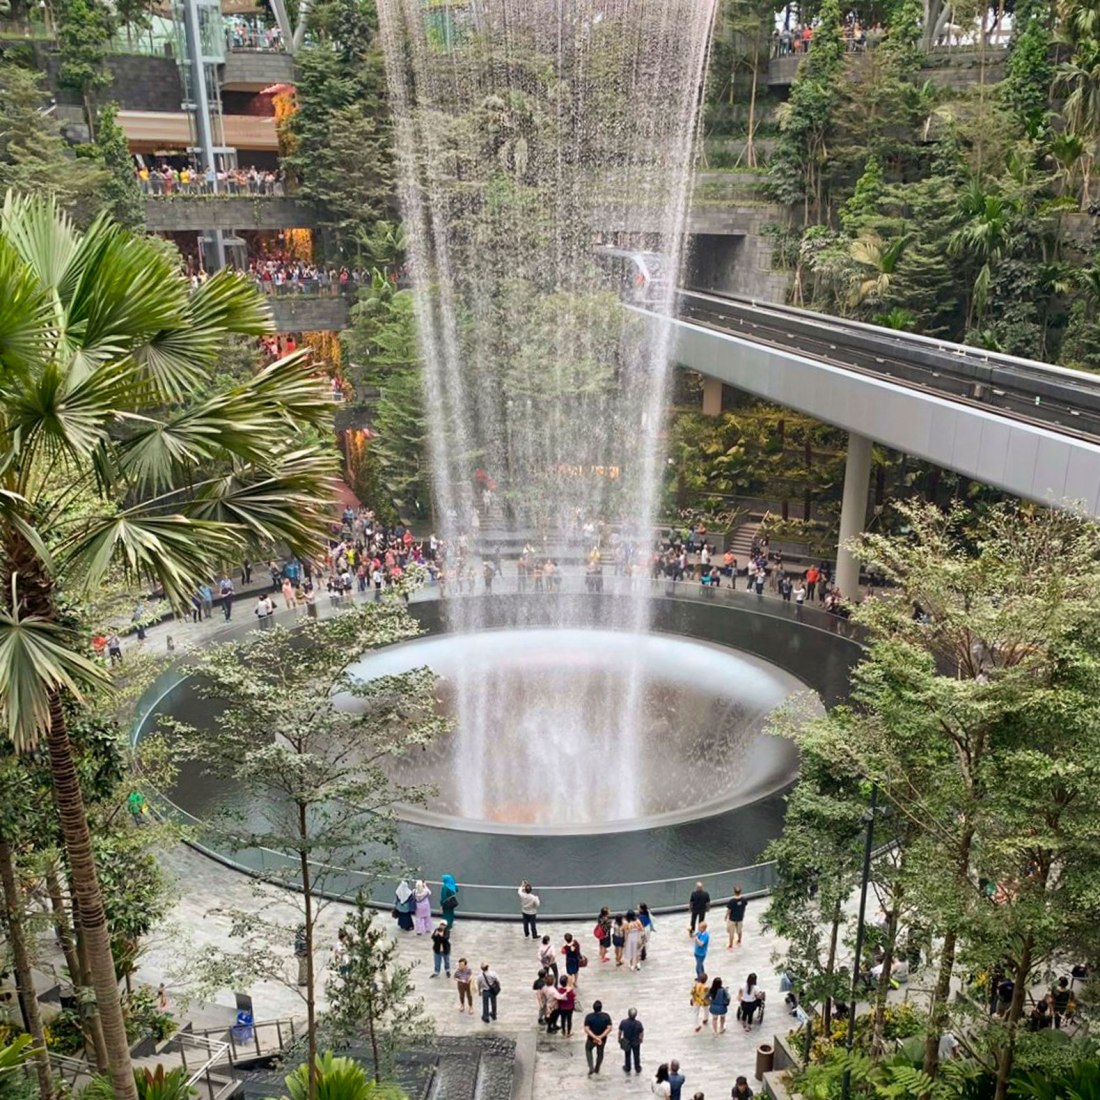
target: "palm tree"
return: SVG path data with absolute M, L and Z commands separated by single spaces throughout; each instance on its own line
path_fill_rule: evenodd
M 959 211 L 964 223 L 948 237 L 948 254 L 978 267 L 967 311 L 967 327 L 980 322 L 988 297 L 993 268 L 1002 257 L 1011 239 L 1014 214 L 1012 204 L 1001 195 L 985 192 L 979 180 L 972 179 L 960 197 Z
M 1055 163 L 1060 193 L 1063 194 L 1074 189 L 1079 166 L 1084 163 L 1087 151 L 1085 143 L 1078 135 L 1065 132 L 1059 132 L 1051 137 L 1049 145 L 1049 153 Z
M 216 275 L 193 294 L 171 260 L 153 243 L 101 218 L 81 235 L 51 201 L 7 196 L 0 217 L 0 588 L 0 719 L 17 751 L 30 749 L 44 736 L 74 897 L 78 931 L 85 947 L 117 1100 L 137 1100 L 122 1012 L 86 812 L 62 704 L 107 676 L 88 656 L 84 641 L 61 606 L 115 578 L 160 582 L 172 607 L 184 606 L 195 583 L 257 541 L 278 540 L 301 552 L 315 545 L 332 492 L 332 461 L 323 445 L 300 442 L 302 425 L 328 426 L 327 386 L 304 370 L 302 356 L 292 356 L 196 402 L 187 396 L 209 386 L 220 349 L 231 334 L 259 335 L 271 330 L 271 320 L 254 288 L 232 273 Z
M 1085 146 L 1081 159 L 1082 171 L 1082 204 L 1087 205 L 1089 199 L 1091 167 L 1097 139 L 1100 135 L 1100 38 L 1088 36 L 1077 40 L 1071 58 L 1059 65 L 1053 85 L 1054 91 L 1066 95 L 1062 109 L 1068 133 L 1081 139 Z
M 867 231 L 851 242 L 850 251 L 852 259 L 865 270 L 854 277 L 850 295 L 850 304 L 855 307 L 869 300 L 882 305 L 887 297 L 899 263 L 909 238 L 907 234 L 886 241 L 875 231 Z
M 912 311 L 902 307 L 894 306 L 884 313 L 875 315 L 874 323 L 880 326 L 900 331 L 911 331 L 914 327 L 916 318 Z

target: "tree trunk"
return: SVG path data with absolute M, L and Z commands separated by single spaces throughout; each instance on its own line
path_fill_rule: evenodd
M 750 168 L 756 168 L 756 159 L 754 142 L 755 130 L 755 110 L 759 69 L 759 54 L 754 57 L 752 68 L 752 78 L 747 126 L 747 131 L 745 152 L 746 166 Z
M 87 817 L 59 692 L 51 695 L 50 722 L 47 737 L 55 799 L 65 843 L 83 939 L 102 1027 L 110 1074 L 116 1100 L 138 1100 L 101 891 L 91 846 Z
M 829 951 L 826 964 L 825 975 L 827 982 L 827 988 L 832 989 L 832 979 L 835 967 L 842 908 L 840 899 L 838 899 L 834 908 L 831 931 Z M 823 1034 L 829 1035 L 832 1015 L 833 998 L 831 992 L 825 998 L 823 1009 Z M 855 1007 L 853 1003 L 849 1008 L 849 1012 L 854 1012 Z
M 943 943 L 937 981 L 933 990 L 928 1029 L 925 1038 L 923 1064 L 923 1071 L 931 1077 L 936 1077 L 939 1063 L 938 1054 L 940 1037 L 946 1017 L 946 1007 L 953 970 L 956 944 L 956 932 L 950 929 L 945 935 Z
M 79 993 L 81 987 L 88 988 L 90 984 L 86 968 L 82 962 L 66 906 L 63 888 L 55 862 L 51 862 L 45 871 L 47 887 L 51 902 L 55 932 L 65 958 L 74 990 Z M 87 1016 L 82 1012 L 80 1021 L 85 1038 L 85 1052 L 90 1061 L 94 1059 L 100 1072 L 106 1073 L 108 1062 L 98 1015 L 93 1013 Z
M 877 1061 L 885 1052 L 885 1042 L 884 1038 L 886 1001 L 890 986 L 890 978 L 892 966 L 895 956 L 898 927 L 898 918 L 902 889 L 900 885 L 896 884 L 892 891 L 891 906 L 888 916 L 882 966 L 882 974 L 877 985 L 872 1030 L 871 1055 Z
M 948 929 L 944 937 L 939 970 L 929 1010 L 929 1021 L 924 1048 L 923 1071 L 934 1079 L 939 1069 L 939 1041 L 947 1020 L 947 1007 L 957 943 L 956 929 Z M 960 890 L 969 889 L 968 874 L 975 827 L 968 823 L 962 832 L 956 857 L 955 878 Z
M 55 932 L 64 955 L 72 984 L 79 987 L 83 977 L 74 939 L 72 928 L 65 905 L 63 890 L 55 865 L 51 862 L 45 873 L 47 887 L 51 903 Z
M 381 1072 L 381 1056 L 376 1024 L 376 1014 L 374 1002 L 374 990 L 372 985 L 368 985 L 366 992 L 367 998 L 367 1014 L 366 1019 L 373 1060 L 373 1077 L 376 1084 L 381 1084 L 382 1077 Z
M 90 142 L 94 143 L 96 135 L 96 111 L 94 98 L 91 92 L 85 92 L 83 96 L 84 105 L 86 120 L 88 126 Z
M 53 1100 L 53 1084 L 49 1059 L 33 978 L 24 925 L 24 898 L 18 882 L 13 848 L 7 840 L 0 840 L 0 888 L 3 896 L 6 927 L 11 950 L 18 997 L 28 1032 L 33 1037 L 36 1050 L 35 1062 L 41 1100 Z
M 1027 987 L 1028 974 L 1031 968 L 1034 948 L 1034 936 L 1029 932 L 1025 938 L 1014 976 L 1014 990 L 1007 1020 L 1007 1036 L 998 1055 L 995 1096 L 993 1100 L 1007 1100 L 1009 1080 L 1013 1069 L 1016 1042 L 1019 1024 L 1022 1017 Z
M 298 802 L 298 823 L 301 846 L 299 850 L 304 907 L 305 936 L 307 953 L 306 960 L 306 992 L 308 1063 L 308 1090 L 309 1100 L 317 1100 L 317 1051 L 314 959 L 314 917 L 311 890 L 311 877 L 308 853 L 309 830 L 306 803 Z
M 98 1071 L 102 1074 L 107 1074 L 109 1066 L 109 1058 L 103 1034 L 102 1024 L 94 998 L 90 1000 L 82 996 L 80 1000 L 82 1025 L 91 1039 L 91 1044 Z M 74 891 L 70 883 L 70 895 L 72 902 L 78 964 L 78 985 L 85 991 L 92 989 L 91 971 L 85 940 L 80 930 L 79 909 Z

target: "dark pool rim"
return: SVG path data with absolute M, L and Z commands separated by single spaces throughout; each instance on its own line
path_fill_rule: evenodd
M 811 607 L 798 612 L 790 605 L 738 592 L 703 593 L 686 584 L 649 594 L 656 631 L 728 646 L 775 664 L 812 688 L 829 708 L 847 697 L 848 675 L 862 648 L 842 622 Z M 639 899 L 648 900 L 654 913 L 684 909 L 693 882 L 701 877 L 714 898 L 729 894 L 736 883 L 748 897 L 767 893 L 774 884 L 774 864 L 759 862 L 713 871 L 703 862 L 689 873 L 619 883 L 604 875 L 603 881 L 540 887 L 544 921 L 575 920 L 592 914 L 604 903 L 617 910 L 637 906 Z M 210 827 L 162 792 L 151 791 L 153 806 L 164 817 L 196 829 L 184 842 L 197 851 L 232 869 L 294 889 L 296 860 L 281 853 L 252 848 L 227 851 L 210 838 Z M 485 601 L 486 629 L 546 626 L 547 609 L 575 606 L 579 617 L 589 618 L 593 600 L 617 600 L 622 593 L 608 592 L 597 597 L 568 591 L 552 596 L 505 594 L 460 597 Z M 515 919 L 515 885 L 463 883 L 464 901 L 461 916 L 478 919 Z M 356 868 L 325 870 L 331 884 L 319 892 L 333 900 L 350 900 L 362 888 L 370 888 L 370 904 L 386 909 L 392 905 L 392 881 L 375 881 Z M 136 746 L 169 689 L 185 677 L 186 657 L 160 676 L 139 701 L 131 737 Z M 419 593 L 409 608 L 428 634 L 446 632 L 445 605 L 430 591 Z M 511 834 L 484 834 L 432 824 L 429 832 L 460 841 L 486 836 L 498 843 Z M 249 623 L 223 628 L 210 636 L 210 641 L 240 640 L 253 628 Z M 753 810 L 753 802 L 731 811 L 700 815 L 687 826 Z M 714 637 L 715 620 L 726 630 Z M 547 841 L 578 839 L 560 835 Z

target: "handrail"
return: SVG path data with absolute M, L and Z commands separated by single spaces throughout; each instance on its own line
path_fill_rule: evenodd
M 48 1052 L 48 1057 L 51 1065 L 57 1069 L 60 1077 L 64 1082 L 66 1070 L 71 1074 L 73 1084 L 81 1076 L 95 1077 L 96 1069 L 86 1060 L 70 1056 L 62 1055 L 52 1052 Z M 23 1063 L 28 1068 L 32 1067 L 32 1062 Z
M 188 1047 L 201 1050 L 206 1056 L 203 1062 L 188 1078 L 187 1085 L 193 1085 L 216 1064 L 224 1060 L 229 1048 L 229 1044 L 206 1036 L 180 1031 L 170 1039 L 165 1049 L 170 1049 L 173 1044 L 178 1044 L 180 1056 L 184 1069 L 188 1070 L 185 1051 Z
M 219 1028 L 205 1028 L 191 1033 L 197 1037 L 212 1038 L 216 1035 L 228 1035 L 228 1041 L 214 1040 L 224 1045 L 226 1060 L 230 1067 L 234 1067 L 243 1058 L 250 1057 L 249 1048 L 254 1048 L 256 1058 L 272 1057 L 284 1050 L 295 1042 L 297 1025 L 293 1017 L 286 1016 L 273 1019 L 257 1021 L 247 1025 L 231 1023 Z M 275 1030 L 276 1042 L 276 1050 L 264 1050 L 260 1043 L 260 1032 Z M 237 1041 L 236 1028 L 245 1028 L 252 1034 L 249 1041 Z M 289 1031 L 289 1039 L 284 1039 L 284 1027 Z

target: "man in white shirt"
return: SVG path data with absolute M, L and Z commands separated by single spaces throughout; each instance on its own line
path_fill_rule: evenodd
M 520 901 L 524 932 L 524 937 L 538 938 L 537 921 L 537 914 L 541 903 L 539 896 L 535 894 L 531 885 L 528 881 L 524 880 L 520 885 L 517 892 Z

